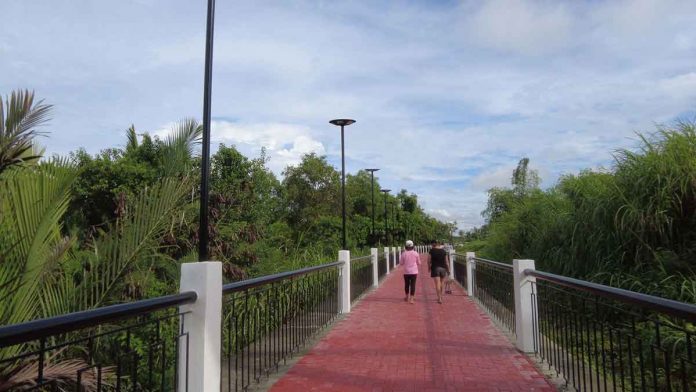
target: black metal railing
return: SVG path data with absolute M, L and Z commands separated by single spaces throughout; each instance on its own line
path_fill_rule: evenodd
M 372 259 L 370 255 L 351 259 L 351 273 L 350 277 L 351 283 L 351 302 L 353 302 L 372 286 L 373 273 L 372 264 Z
M 378 260 L 378 279 L 382 279 L 386 274 L 387 270 L 386 258 L 386 254 L 383 253 L 379 255 Z
M 400 263 L 400 258 L 401 254 L 397 249 L 396 256 L 395 265 L 399 265 Z
M 534 314 L 534 345 L 537 355 L 548 364 L 576 390 L 584 391 L 696 391 L 696 362 L 694 350 L 694 337 L 696 333 L 696 306 L 638 293 L 534 270 L 526 270 L 525 274 L 536 277 L 531 300 Z
M 455 279 L 466 291 L 467 287 L 467 275 L 466 260 L 466 256 L 457 254 L 455 254 L 455 259 L 453 264 L 454 274 Z
M 286 363 L 287 359 L 299 350 L 318 332 L 331 323 L 338 313 L 339 268 L 344 262 L 331 263 L 229 284 L 223 286 L 222 364 L 222 391 L 245 390 L 273 372 L 277 371 L 281 362 Z
M 395 256 L 394 252 L 390 250 L 389 255 L 389 267 L 390 271 L 394 269 L 395 267 Z
M 104 390 L 129 391 L 176 391 L 181 377 L 185 382 L 188 371 L 188 363 L 179 364 L 180 358 L 188 358 L 188 337 L 184 327 L 184 313 L 179 311 L 178 306 L 197 301 L 195 291 L 105 307 L 7 326 L 0 327 L 0 391 L 100 391 Z
M 515 333 L 515 314 L 513 284 L 513 276 L 512 265 L 490 260 L 479 258 L 474 258 L 474 266 L 472 280 L 473 291 L 474 295 L 485 308 L 491 314 L 508 329 L 511 333 Z

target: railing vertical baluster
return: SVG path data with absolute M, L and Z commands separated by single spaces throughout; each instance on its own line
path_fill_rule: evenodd
M 562 339 L 563 335 L 561 329 L 561 320 L 559 316 L 560 312 L 560 305 L 557 301 L 553 301 L 553 311 L 554 311 L 552 319 L 554 330 L 555 352 L 555 360 L 557 368 L 557 377 L 559 372 L 564 373 L 565 366 L 564 368 L 563 356 L 561 350 Z
M 241 388 L 245 388 L 246 370 L 248 366 L 244 366 L 248 361 L 245 360 L 245 356 L 247 351 L 248 342 L 247 335 L 248 304 L 248 300 L 249 296 L 247 291 L 243 292 L 244 300 L 244 307 L 242 319 L 241 337 L 243 342 L 241 350 L 240 365 L 241 375 L 240 380 Z
M 37 380 L 38 384 L 43 383 L 45 357 L 46 343 L 46 337 L 40 339 L 39 348 L 38 369 Z
M 569 345 L 570 337 L 569 338 L 570 330 L 568 324 L 569 315 L 564 308 L 560 316 L 562 321 L 561 322 L 561 328 L 563 344 L 562 346 L 565 353 L 565 360 L 563 368 L 564 379 L 565 378 L 567 382 L 571 380 L 572 372 L 571 368 L 570 353 L 570 349 Z
M 231 313 L 226 324 L 228 341 L 227 344 L 227 356 L 226 354 L 227 362 L 227 390 L 228 392 L 232 390 L 232 368 L 231 370 L 232 362 L 232 358 L 234 354 L 232 349 L 233 335 L 233 325 L 235 316 L 234 309 L 234 305 L 232 301 L 231 308 Z M 236 363 L 236 357 L 235 360 Z
M 642 342 L 640 338 L 637 339 L 639 358 L 640 379 L 641 381 L 641 391 L 645 392 L 646 390 L 645 365 L 644 367 L 644 355 L 643 346 Z
M 621 389 L 624 391 L 626 390 L 625 381 L 625 373 L 623 355 L 623 336 L 622 331 L 620 328 L 617 332 L 617 340 L 619 347 L 619 356 L 618 360 L 619 364 L 620 380 Z
M 600 372 L 600 368 L 601 368 L 599 360 L 599 349 L 597 343 L 597 321 L 596 319 L 592 321 L 592 349 L 594 354 L 595 368 L 595 380 L 597 388 L 597 391 L 601 391 Z M 595 311 L 595 317 L 599 317 L 599 312 Z M 598 302 L 594 301 L 595 305 Z

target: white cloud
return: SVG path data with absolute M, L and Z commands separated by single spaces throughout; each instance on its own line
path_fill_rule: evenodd
M 269 159 L 269 168 L 279 175 L 288 165 L 294 165 L 300 162 L 302 156 L 312 152 L 322 155 L 326 152 L 321 142 L 313 138 L 308 127 L 292 124 L 270 123 L 241 124 L 225 121 L 212 121 L 211 137 L 215 143 L 235 144 L 242 152 L 255 154 L 265 147 Z
M 682 74 L 659 81 L 658 85 L 661 90 L 666 94 L 676 98 L 689 98 L 693 99 L 696 98 L 696 72 L 690 72 L 688 73 Z
M 527 55 L 535 55 L 548 53 L 568 45 L 573 21 L 569 11 L 562 2 L 543 2 L 516 0 L 491 0 L 482 3 L 481 7 L 475 10 L 472 16 L 463 20 L 466 27 L 464 31 L 476 45 Z M 468 6 L 466 10 L 471 11 Z
M 295 165 L 300 163 L 302 156 L 309 153 L 314 153 L 324 156 L 326 152 L 323 144 L 319 141 L 312 137 L 309 127 L 294 124 L 274 123 L 238 123 L 220 120 L 211 122 L 211 147 L 214 153 L 218 144 L 234 145 L 241 152 L 250 157 L 258 156 L 261 150 L 265 149 L 266 155 L 269 159 L 268 166 L 276 175 L 281 175 L 283 170 L 289 165 Z M 151 133 L 161 138 L 165 137 L 176 124 L 172 122 Z
M 486 191 L 491 188 L 496 187 L 509 187 L 511 182 L 512 172 L 516 166 L 510 165 L 508 166 L 501 166 L 483 171 L 472 180 L 472 184 L 473 188 L 482 191 Z
M 646 130 L 696 109 L 696 2 L 677 0 L 632 0 L 577 2 L 557 2 L 541 0 L 463 0 L 457 3 L 427 2 L 394 5 L 388 2 L 219 2 L 217 10 L 213 99 L 213 117 L 235 120 L 214 122 L 213 143 L 226 142 L 255 157 L 262 146 L 267 149 L 272 170 L 277 173 L 309 151 L 327 155 L 334 165 L 340 166 L 340 140 L 336 129 L 327 123 L 332 117 L 351 116 L 359 121 L 346 130 L 347 171 L 351 173 L 368 166 L 381 168 L 379 179 L 388 188 L 413 190 L 428 210 L 466 225 L 480 224 L 486 201 L 485 190 L 493 186 L 507 186 L 518 159 L 527 155 L 548 186 L 561 174 L 608 163 L 615 148 L 635 145 L 634 131 Z M 139 131 L 155 129 L 175 119 L 201 115 L 205 6 L 194 2 L 141 2 L 94 3 L 87 7 L 69 2 L 38 0 L 30 2 L 1 2 L 0 50 L 10 60 L 0 62 L 0 94 L 19 87 L 33 89 L 55 108 L 47 147 L 49 153 L 64 153 L 84 145 L 90 152 L 125 143 L 123 130 L 133 123 Z M 26 15 L 32 15 L 32 31 L 25 32 Z M 150 23 L 156 10 L 158 23 Z
M 439 208 L 441 209 L 436 209 L 428 210 L 427 212 L 441 219 L 446 221 L 450 219 L 452 215 L 448 210 L 444 209 Z

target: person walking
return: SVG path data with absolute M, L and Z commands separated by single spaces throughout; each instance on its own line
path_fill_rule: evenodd
M 450 274 L 449 267 L 449 256 L 443 246 L 442 242 L 432 241 L 432 246 L 429 255 L 428 265 L 431 276 L 434 280 L 438 303 L 442 304 L 443 288 L 444 279 Z
M 414 250 L 414 242 L 408 239 L 405 243 L 405 249 L 400 256 L 400 263 L 403 267 L 405 294 L 404 300 L 412 304 L 414 303 L 415 287 L 419 269 L 420 264 L 421 266 L 420 256 L 418 252 Z

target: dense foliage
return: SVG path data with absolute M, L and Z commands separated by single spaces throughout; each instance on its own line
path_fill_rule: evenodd
M 125 148 L 108 148 L 94 155 L 80 149 L 64 157 L 41 160 L 42 151 L 35 145 L 35 137 L 43 134 L 37 127 L 46 123 L 51 107 L 35 100 L 32 91 L 17 91 L 0 102 L 0 325 L 6 325 L 176 292 L 181 262 L 197 260 L 198 241 L 200 161 L 196 154 L 202 129 L 192 118 L 181 121 L 163 138 L 137 132 L 133 125 L 125 131 Z M 220 145 L 211 160 L 209 212 L 209 258 L 221 261 L 226 280 L 235 280 L 335 260 L 341 241 L 340 176 L 322 155 L 307 154 L 298 165 L 286 167 L 280 180 L 268 168 L 264 150 L 257 158 L 248 158 L 232 146 Z M 404 191 L 386 199 L 389 223 L 385 231 L 385 203 L 377 180 L 373 196 L 370 175 L 362 171 L 347 177 L 347 241 L 353 252 L 367 254 L 367 246 L 396 245 L 408 237 L 420 242 L 447 234 L 447 227 L 424 213 L 415 196 Z M 0 391 L 35 385 L 36 362 L 18 355 L 29 348 L 25 344 L 0 349 L 0 361 L 11 359 L 0 371 Z M 77 348 L 78 353 L 61 350 L 51 357 L 51 369 L 43 378 L 64 386 L 74 386 L 79 368 L 90 368 L 84 355 L 85 347 Z M 146 332 L 133 334 L 135 348 L 144 356 Z M 116 336 L 99 340 L 96 352 L 119 340 Z M 84 390 L 95 390 L 96 383 L 85 379 L 81 382 Z M 371 217 L 374 213 L 378 230 L 373 233 Z M 172 338 L 176 331 L 171 328 L 163 332 Z M 110 377 L 110 368 L 105 368 L 104 378 Z M 174 356 L 173 346 L 166 349 Z
M 106 149 L 94 155 L 80 149 L 65 157 L 38 161 L 34 137 L 42 134 L 36 127 L 45 123 L 51 107 L 34 100 L 33 93 L 25 91 L 11 93 L 0 111 L 0 157 L 0 324 L 8 324 L 101 305 L 169 293 L 177 289 L 179 262 L 195 260 L 198 246 L 198 190 L 200 161 L 196 154 L 202 129 L 192 118 L 181 121 L 163 139 L 140 132 L 132 126 L 125 131 L 125 146 Z M 226 279 L 233 280 L 335 259 L 341 245 L 340 173 L 322 156 L 307 154 L 297 166 L 286 167 L 281 180 L 268 169 L 264 150 L 255 158 L 248 158 L 232 146 L 220 145 L 211 160 L 210 233 L 210 258 L 223 261 Z M 389 232 L 384 233 L 384 198 L 377 178 L 374 189 L 376 225 L 382 245 L 394 245 L 406 238 L 422 241 L 447 234 L 447 227 L 424 213 L 415 196 L 404 191 L 387 199 Z M 370 242 L 372 205 L 370 173 L 361 171 L 347 176 L 348 245 L 356 252 L 366 252 L 366 247 L 379 245 Z
M 494 259 L 533 258 L 540 269 L 689 302 L 696 302 L 696 128 L 693 123 L 678 123 L 673 126 L 660 128 L 655 134 L 640 137 L 640 146 L 635 150 L 623 149 L 616 151 L 613 168 L 606 170 L 585 170 L 576 175 L 565 175 L 550 189 L 540 190 L 535 175 L 527 169 L 527 160 L 522 160 L 513 177 L 512 188 L 494 188 L 489 191 L 489 204 L 483 215 L 487 218 L 487 225 L 465 235 L 468 247 Z

